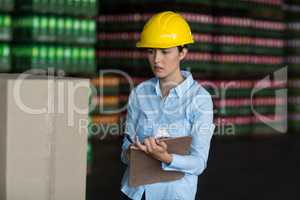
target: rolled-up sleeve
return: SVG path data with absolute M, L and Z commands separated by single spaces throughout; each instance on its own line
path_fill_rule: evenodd
M 135 130 L 136 125 L 138 116 L 138 104 L 136 96 L 135 90 L 132 90 L 129 96 L 127 108 L 127 114 L 126 118 L 125 127 L 124 133 L 130 135 L 132 139 L 136 135 Z M 128 164 L 128 160 L 126 159 L 125 152 L 128 148 L 130 144 L 130 142 L 124 137 L 122 146 L 121 159 L 123 163 Z
M 162 169 L 168 171 L 179 171 L 190 174 L 199 175 L 203 172 L 206 167 L 206 165 L 209 153 L 210 143 L 215 127 L 213 123 L 213 105 L 211 97 L 208 93 L 207 95 L 201 96 L 193 101 L 192 106 L 193 111 L 194 109 L 193 115 L 193 119 L 192 126 L 191 130 L 192 142 L 189 155 L 184 155 L 172 154 L 172 162 L 169 164 L 162 163 Z

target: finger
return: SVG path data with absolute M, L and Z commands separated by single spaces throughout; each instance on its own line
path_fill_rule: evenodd
M 135 146 L 139 148 L 141 150 L 145 152 L 147 152 L 146 146 L 140 143 L 140 142 L 137 138 L 136 144 L 135 142 Z
M 139 138 L 136 134 L 135 139 L 135 143 L 140 142 Z
M 144 141 L 144 143 L 146 147 L 148 153 L 151 153 L 153 150 L 150 142 L 150 138 L 146 138 Z
M 149 138 L 150 144 L 152 148 L 152 150 L 155 150 L 153 151 L 157 150 L 158 146 L 156 143 L 156 139 L 152 137 L 153 138 Z
M 131 144 L 130 149 L 139 150 L 140 150 L 136 145 L 132 145 Z
M 159 140 L 158 142 L 158 146 L 162 147 L 163 149 L 167 150 L 167 144 L 163 141 Z
M 134 145 L 136 146 L 138 146 L 142 145 L 140 141 L 138 136 L 136 136 L 135 138 L 135 142 Z
M 146 146 L 142 144 L 140 144 L 140 143 L 136 145 L 138 149 L 139 150 L 144 151 L 142 152 L 148 153 L 147 150 Z

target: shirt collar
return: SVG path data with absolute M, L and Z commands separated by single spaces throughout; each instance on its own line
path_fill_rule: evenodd
M 189 89 L 192 84 L 193 84 L 194 80 L 191 73 L 188 71 L 181 71 L 182 76 L 186 79 L 174 88 L 171 89 L 170 93 L 172 96 L 172 92 L 175 92 L 178 97 L 179 97 L 183 96 L 185 92 Z M 161 92 L 159 83 L 159 79 L 157 78 L 156 77 L 155 90 L 156 94 L 159 96 L 161 96 Z

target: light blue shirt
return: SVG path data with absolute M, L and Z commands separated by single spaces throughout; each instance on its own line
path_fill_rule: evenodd
M 215 127 L 213 123 L 213 106 L 210 94 L 200 85 L 194 80 L 190 72 L 182 71 L 185 80 L 171 90 L 166 98 L 161 98 L 161 93 L 158 78 L 153 78 L 142 83 L 133 89 L 129 97 L 125 132 L 133 138 L 137 135 L 141 141 L 150 136 L 154 136 L 162 129 L 171 137 L 176 137 L 192 135 L 192 143 L 189 155 L 182 155 L 172 154 L 173 161 L 168 165 L 162 162 L 162 169 L 169 171 L 178 171 L 186 173 L 184 177 L 175 181 L 157 183 L 135 187 L 128 186 L 128 167 L 124 174 L 121 185 L 121 191 L 134 200 L 140 200 L 144 192 L 146 193 L 146 200 L 191 200 L 195 199 L 197 188 L 198 175 L 202 173 L 206 167 L 211 138 Z M 121 160 L 126 164 L 129 164 L 124 155 L 124 151 L 128 148 L 130 144 L 128 140 L 124 137 L 122 148 Z

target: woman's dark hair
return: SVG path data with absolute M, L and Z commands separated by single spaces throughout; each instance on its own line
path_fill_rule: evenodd
M 187 45 L 183 45 L 181 46 L 177 46 L 177 47 L 179 51 L 179 52 L 183 52 L 182 51 L 185 47 L 187 50 Z
M 183 52 L 181 51 L 185 48 L 188 49 L 187 45 L 180 45 L 182 46 L 177 46 L 179 52 Z M 149 49 L 153 49 L 151 48 L 143 48 L 144 51 L 145 49 L 145 51 Z

